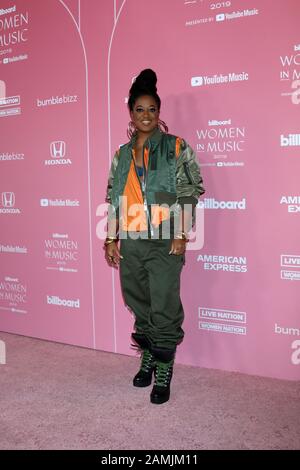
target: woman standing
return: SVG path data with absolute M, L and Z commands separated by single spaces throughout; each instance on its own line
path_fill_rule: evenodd
M 185 315 L 180 298 L 180 277 L 183 265 L 188 233 L 193 223 L 195 206 L 200 195 L 204 193 L 200 171 L 194 152 L 184 140 L 168 133 L 167 125 L 159 119 L 161 102 L 156 89 L 157 78 L 155 72 L 147 68 L 141 72 L 130 88 L 128 104 L 131 121 L 128 128 L 128 134 L 130 141 L 115 154 L 110 171 L 106 199 L 109 203 L 108 230 L 105 246 L 106 260 L 110 266 L 120 267 L 120 276 L 123 295 L 126 303 L 135 315 L 135 332 L 131 336 L 142 352 L 140 369 L 132 381 L 135 387 L 150 386 L 154 372 L 155 380 L 150 397 L 152 403 L 160 404 L 169 400 L 176 346 L 183 340 L 184 333 L 181 327 Z

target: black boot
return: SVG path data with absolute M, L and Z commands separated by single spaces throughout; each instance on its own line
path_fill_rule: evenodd
M 136 374 L 133 380 L 133 385 L 136 387 L 146 387 L 150 385 L 152 381 L 152 376 L 154 371 L 155 365 L 154 357 L 150 350 L 150 342 L 146 336 L 140 333 L 132 333 L 132 338 L 142 352 L 141 361 L 140 371 Z
M 155 368 L 155 364 L 154 357 L 151 352 L 147 349 L 142 350 L 142 357 L 141 366 L 139 371 L 135 376 L 133 380 L 133 385 L 136 387 L 146 387 L 150 385 L 152 381 L 152 376 Z
M 168 401 L 170 396 L 170 385 L 173 373 L 173 369 L 175 353 L 175 349 L 169 349 L 153 347 L 152 349 L 155 359 L 155 383 L 152 390 L 150 397 L 151 403 L 156 404 L 162 404 Z

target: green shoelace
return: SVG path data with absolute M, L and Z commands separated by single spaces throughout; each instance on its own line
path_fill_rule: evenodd
M 159 386 L 165 387 L 169 385 L 171 378 L 173 367 L 174 361 L 170 361 L 172 362 L 165 363 L 161 362 L 157 362 L 157 364 L 155 376 L 155 384 Z
M 149 350 L 144 350 L 142 354 L 141 369 L 146 372 L 149 372 L 151 368 L 153 368 L 155 364 L 154 359 L 154 357 Z

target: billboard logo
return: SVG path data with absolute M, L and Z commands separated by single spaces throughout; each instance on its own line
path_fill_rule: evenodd
M 202 86 L 203 84 L 203 77 L 197 76 L 199 77 L 192 77 L 191 80 L 191 86 L 195 87 L 198 86 Z
M 74 299 L 61 299 L 60 297 L 53 295 L 52 296 L 48 295 L 47 296 L 47 304 L 52 305 L 67 307 L 72 308 L 80 308 L 80 299 L 72 300 Z
M 214 198 L 204 198 L 204 200 L 198 202 L 197 207 L 208 209 L 218 209 L 225 210 L 223 209 L 235 210 L 239 209 L 240 210 L 246 210 L 246 198 L 244 198 L 240 201 L 218 201 Z
M 12 6 L 14 7 L 5 8 L 7 9 L 0 8 L 0 16 L 5 15 L 9 13 L 15 12 L 16 10 L 16 5 Z
M 287 136 L 281 135 L 280 138 L 280 143 L 281 147 L 285 147 L 300 146 L 300 134 L 290 134 Z
M 66 146 L 65 142 L 63 141 L 54 141 L 50 143 L 50 153 L 53 159 L 54 158 L 62 158 L 65 156 Z
M 15 203 L 15 194 L 12 192 L 3 192 L 2 195 L 2 205 L 5 207 L 14 207 Z

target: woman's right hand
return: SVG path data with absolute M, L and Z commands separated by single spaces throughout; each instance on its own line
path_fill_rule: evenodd
M 123 258 L 120 254 L 120 252 L 118 246 L 116 242 L 113 242 L 105 246 L 105 257 L 107 262 L 109 266 L 117 268 L 120 262 L 120 259 L 124 259 Z

